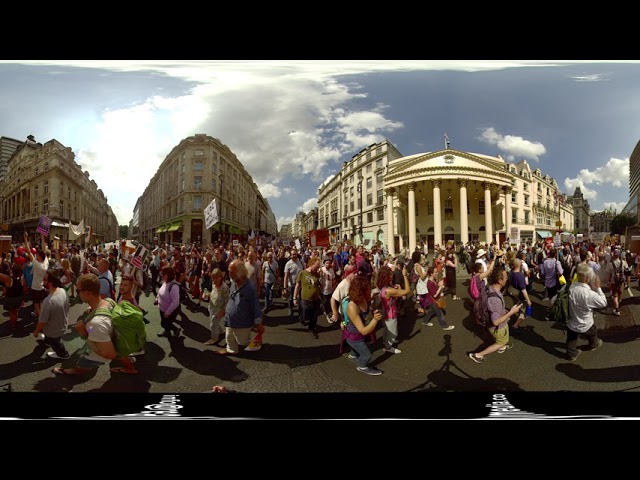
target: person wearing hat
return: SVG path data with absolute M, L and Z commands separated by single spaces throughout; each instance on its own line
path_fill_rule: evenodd
M 481 248 L 479 248 L 476 253 L 476 259 L 474 263 L 479 263 L 483 265 L 483 270 L 486 271 L 487 269 L 487 253 L 485 249 Z
M 627 262 L 620 255 L 620 250 L 616 248 L 617 249 L 612 250 L 612 259 L 607 266 L 607 271 L 609 275 L 609 284 L 612 298 L 613 308 L 613 314 L 619 317 L 620 313 L 619 308 L 620 298 L 622 294 L 622 289 L 625 282 L 625 271 L 629 268 Z

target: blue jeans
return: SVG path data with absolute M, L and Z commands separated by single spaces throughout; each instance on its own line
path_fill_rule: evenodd
M 366 368 L 368 364 L 372 357 L 372 354 L 365 340 L 359 341 L 351 341 L 346 338 L 346 342 L 351 348 L 353 353 L 357 358 L 358 367 L 362 368 Z
M 427 308 L 425 312 L 426 313 L 425 317 L 425 321 L 428 322 L 432 317 L 436 316 L 441 327 L 444 328 L 448 326 L 445 320 L 442 310 L 438 308 L 435 304 L 430 304 Z
M 269 307 L 273 305 L 273 295 L 272 290 L 273 284 L 271 283 L 266 283 L 265 281 L 264 285 L 265 291 L 265 304 L 268 308 Z

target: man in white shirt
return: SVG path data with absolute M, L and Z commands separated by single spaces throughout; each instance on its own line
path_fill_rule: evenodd
M 24 234 L 24 240 L 25 246 L 33 267 L 32 271 L 31 296 L 34 307 L 34 311 L 31 312 L 31 316 L 39 319 L 42 301 L 45 299 L 49 292 L 44 286 L 43 281 L 46 273 L 49 267 L 49 261 L 45 253 L 46 244 L 45 243 L 44 236 L 42 236 L 42 250 L 38 250 L 34 256 L 31 250 L 31 246 L 29 242 L 27 231 Z
M 582 334 L 589 339 L 589 350 L 594 350 L 602 346 L 603 342 L 598 338 L 596 326 L 593 319 L 593 310 L 607 307 L 607 299 L 600 286 L 600 280 L 588 264 L 579 264 L 576 270 L 577 276 L 577 281 L 571 285 L 569 293 L 569 318 L 566 325 L 567 329 L 567 338 L 566 342 L 567 356 L 568 361 L 575 361 L 582 351 L 577 348 L 578 337 Z

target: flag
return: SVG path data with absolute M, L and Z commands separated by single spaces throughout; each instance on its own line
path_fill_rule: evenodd
M 69 240 L 75 240 L 84 234 L 85 230 L 84 222 L 84 218 L 77 226 L 74 226 L 70 221 L 69 226 Z

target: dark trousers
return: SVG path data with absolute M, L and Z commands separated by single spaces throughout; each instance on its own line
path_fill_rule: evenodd
M 49 337 L 45 336 L 43 343 L 46 345 L 51 347 L 57 355 L 61 357 L 65 357 L 69 355 L 62 341 L 62 337 L 52 338 L 54 337 Z
M 167 332 L 172 331 L 176 331 L 178 327 L 174 323 L 176 320 L 177 316 L 180 311 L 180 308 L 176 308 L 167 318 L 164 316 L 164 312 L 160 312 L 161 316 L 161 327 Z
M 567 327 L 567 339 L 566 343 L 567 353 L 570 357 L 576 357 L 579 353 L 577 346 L 577 341 L 581 333 L 572 330 Z M 587 338 L 589 342 L 589 347 L 591 348 L 595 347 L 598 342 L 598 338 L 596 325 L 594 324 L 588 331 L 583 333 Z
M 309 331 L 315 331 L 317 322 L 317 313 L 320 306 L 320 300 L 304 300 L 303 298 L 301 308 L 303 315 L 303 319 L 307 321 Z

